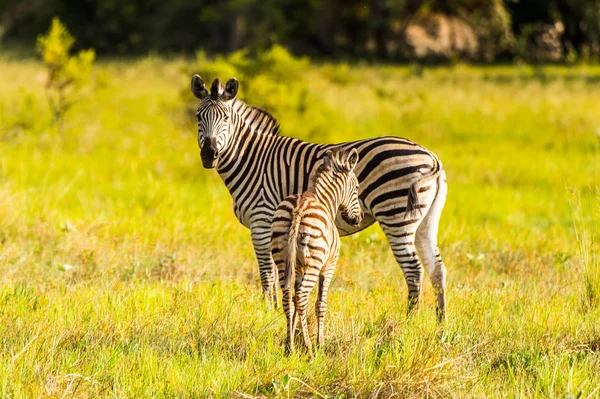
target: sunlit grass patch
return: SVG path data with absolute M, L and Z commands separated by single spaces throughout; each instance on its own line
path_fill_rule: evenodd
M 596 308 L 600 307 L 600 258 L 599 237 L 598 232 L 600 228 L 600 191 L 595 187 L 596 191 L 591 195 L 596 195 L 597 199 L 595 203 L 587 204 L 582 204 L 580 192 L 573 192 L 571 202 L 575 237 L 578 247 L 580 274 L 582 289 L 581 295 L 582 305 L 587 308 Z
M 281 310 L 269 309 L 263 301 L 249 232 L 234 218 L 229 195 L 215 172 L 201 169 L 193 114 L 187 115 L 195 100 L 181 96 L 189 84 L 191 61 L 150 59 L 99 61 L 95 73 L 97 85 L 92 96 L 74 105 L 59 136 L 51 127 L 51 118 L 36 82 L 43 65 L 32 61 L 1 60 L 0 135 L 0 396 L 5 397 L 354 397 L 508 397 L 597 396 L 600 362 L 598 287 L 598 183 L 600 179 L 600 95 L 586 77 L 598 75 L 598 67 L 548 68 L 543 79 L 527 68 L 493 67 L 421 68 L 305 64 L 307 83 L 297 82 L 295 87 L 317 101 L 294 108 L 296 96 L 274 111 L 284 134 L 320 142 L 336 142 L 387 134 L 409 137 L 438 153 L 448 173 L 449 195 L 440 226 L 439 242 L 448 270 L 448 322 L 442 330 L 435 323 L 434 296 L 426 276 L 420 312 L 407 319 L 405 281 L 378 226 L 344 239 L 329 299 L 325 344 L 312 362 L 302 353 L 288 357 L 284 353 L 285 321 Z M 274 107 L 285 90 L 285 78 L 279 91 L 258 88 Z

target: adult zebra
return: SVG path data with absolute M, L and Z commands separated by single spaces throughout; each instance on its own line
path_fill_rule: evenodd
M 305 191 L 308 185 L 310 172 L 322 162 L 323 155 L 327 150 L 340 147 L 348 150 L 357 149 L 360 159 L 354 170 L 360 183 L 359 197 L 364 214 L 363 222 L 357 227 L 346 221 L 338 214 L 336 224 L 341 236 L 352 234 L 378 221 L 385 233 L 395 258 L 403 271 L 408 287 L 408 312 L 419 302 L 424 265 L 437 295 L 437 316 L 440 321 L 445 318 L 445 288 L 446 270 L 437 246 L 438 224 L 447 193 L 446 177 L 442 166 L 435 154 L 410 140 L 394 137 L 384 137 L 332 145 L 316 144 L 278 135 L 279 126 L 275 118 L 262 109 L 247 105 L 236 98 L 239 85 L 235 78 L 229 79 L 224 87 L 218 79 L 213 80 L 210 95 L 202 79 L 195 74 L 191 83 L 192 93 L 201 101 L 196 114 L 198 121 L 198 140 L 202 162 L 205 168 L 216 168 L 233 198 L 235 215 L 242 224 L 250 229 L 256 256 L 258 260 L 262 287 L 266 296 L 277 303 L 277 292 L 274 278 L 277 273 L 270 251 L 271 221 L 277 206 L 287 196 Z

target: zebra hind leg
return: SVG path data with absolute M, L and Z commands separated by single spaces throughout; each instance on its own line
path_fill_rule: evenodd
M 317 343 L 319 347 L 322 347 L 324 343 L 324 319 L 327 308 L 327 295 L 329 286 L 332 279 L 336 263 L 336 259 L 328 262 L 323 271 L 319 277 L 318 297 L 315 309 L 318 323 L 318 328 Z
M 389 241 L 393 254 L 403 273 L 408 287 L 408 295 L 407 314 L 410 315 L 418 308 L 420 297 L 423 275 L 423 267 L 417 255 L 413 241 L 417 223 L 413 223 L 410 229 L 405 228 L 399 229 L 391 229 L 382 223 L 382 227 Z
M 284 290 L 282 298 L 283 306 L 287 321 L 287 331 L 286 350 L 287 354 L 294 354 L 295 327 L 297 318 L 294 301 L 291 290 Z
M 433 287 L 436 295 L 437 305 L 436 310 L 438 322 L 445 322 L 446 314 L 446 267 L 441 257 L 437 243 L 437 238 L 440 218 L 447 194 L 447 186 L 444 173 L 438 179 L 439 188 L 431 207 L 417 231 L 415 241 L 418 253 L 423 263 Z
M 411 316 L 418 307 L 420 299 L 423 275 L 423 268 L 417 255 L 416 256 L 414 244 L 405 246 L 407 257 L 400 260 L 400 265 L 404 275 L 407 284 L 408 290 L 407 314 Z
M 305 274 L 302 275 L 302 280 L 298 283 L 296 283 L 295 300 L 296 311 L 298 315 L 304 343 L 310 358 L 313 358 L 312 347 L 309 332 L 307 318 L 307 312 L 309 296 L 317 281 L 319 275 Z M 306 270 L 319 271 L 320 267 L 311 266 L 306 265 Z
M 422 259 L 435 293 L 437 302 L 436 307 L 436 311 L 438 322 L 442 322 L 445 320 L 446 294 L 446 268 L 440 254 L 437 244 L 424 234 L 420 239 L 421 234 L 418 233 L 417 238 L 417 247 L 419 254 Z
M 305 346 L 310 358 L 313 356 L 312 351 L 312 346 L 309 334 L 307 318 L 307 305 L 309 293 L 305 291 L 297 291 L 295 296 L 296 302 L 296 308 L 300 322 L 301 326 L 302 335 Z
M 287 324 L 286 351 L 288 355 L 294 353 L 294 339 L 296 323 L 296 315 L 292 290 L 284 290 L 285 268 L 285 246 L 287 242 L 287 235 L 282 236 L 278 236 L 273 239 L 271 248 L 272 258 L 274 262 L 274 272 L 278 277 L 279 283 L 283 292 L 282 299 L 282 305 L 286 316 Z

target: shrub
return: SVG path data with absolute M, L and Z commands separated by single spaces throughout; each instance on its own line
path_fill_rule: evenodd
M 295 57 L 284 48 L 276 45 L 267 50 L 260 52 L 254 57 L 249 57 L 247 50 L 238 51 L 226 56 L 218 55 L 213 58 L 209 58 L 204 51 L 198 52 L 195 65 L 186 72 L 190 77 L 192 73 L 199 73 L 209 84 L 215 77 L 225 81 L 234 76 L 241 82 L 240 98 L 245 101 L 249 101 L 251 105 L 259 106 L 271 112 L 280 112 L 284 110 L 301 110 L 305 107 L 307 83 L 305 77 L 310 62 L 307 57 L 299 58 Z M 185 97 L 189 99 L 189 89 L 186 89 Z
M 47 126 L 48 121 L 43 102 L 38 99 L 34 93 L 21 87 L 17 95 L 11 96 L 11 101 L 4 103 L 0 102 L 0 141 L 5 140 L 12 140 L 26 133 L 40 131 Z M 31 115 L 37 115 L 33 119 Z
M 76 40 L 58 18 L 54 18 L 47 34 L 38 37 L 37 50 L 41 54 L 48 71 L 46 86 L 46 95 L 55 123 L 60 127 L 66 112 L 79 99 L 85 88 L 91 86 L 91 73 L 96 53 L 91 49 L 81 51 L 76 55 L 70 56 L 70 50 Z
M 226 56 L 218 55 L 213 58 L 208 57 L 203 50 L 197 54 L 196 63 L 190 68 L 185 70 L 187 80 L 196 72 L 205 79 L 208 87 L 213 79 L 218 77 L 222 82 L 234 76 L 240 81 L 239 98 L 251 105 L 260 107 L 272 113 L 282 124 L 284 134 L 311 141 L 327 142 L 332 120 L 343 120 L 337 112 L 326 104 L 319 92 L 312 87 L 311 78 L 315 77 L 315 72 L 310 70 L 310 60 L 306 57 L 295 57 L 282 46 L 276 45 L 268 49 L 257 53 L 252 58 L 247 50 L 242 50 Z M 198 105 L 189 92 L 189 80 L 181 93 L 190 106 L 185 111 L 192 117 Z M 342 125 L 337 130 L 342 131 Z

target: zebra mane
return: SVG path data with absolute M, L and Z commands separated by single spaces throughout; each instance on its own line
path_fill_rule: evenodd
M 234 107 L 244 120 L 260 121 L 255 131 L 261 134 L 277 136 L 280 130 L 280 125 L 275 117 L 267 111 L 259 107 L 249 105 L 240 100 L 236 99 Z M 254 121 L 249 123 L 254 124 Z

